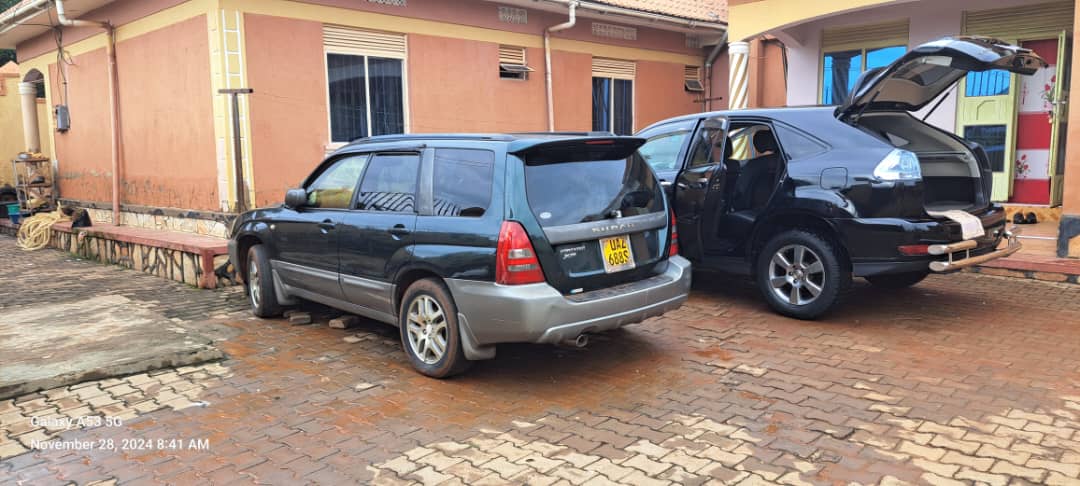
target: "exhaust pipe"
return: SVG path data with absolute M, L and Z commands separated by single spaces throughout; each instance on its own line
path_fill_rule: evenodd
M 589 338 L 587 334 L 582 333 L 573 339 L 568 339 L 562 342 L 562 345 L 569 347 L 579 348 L 583 348 L 587 346 L 589 341 Z

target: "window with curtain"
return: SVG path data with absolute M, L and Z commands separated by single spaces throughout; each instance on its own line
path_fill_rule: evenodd
M 403 61 L 399 59 L 343 54 L 327 53 L 331 135 L 331 142 L 349 142 L 358 138 L 370 136 L 404 133 Z
M 856 49 L 828 52 L 823 55 L 822 89 L 821 98 L 823 104 L 839 104 L 847 98 L 860 75 L 867 70 L 888 66 L 907 52 L 907 46 L 888 46 L 886 47 Z
M 633 131 L 633 80 L 598 77 L 593 77 L 592 106 L 592 127 L 594 131 L 610 131 L 618 135 L 631 135 Z

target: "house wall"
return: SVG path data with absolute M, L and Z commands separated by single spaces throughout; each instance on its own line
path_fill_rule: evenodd
M 209 68 L 209 53 L 205 17 L 200 16 L 184 20 L 146 34 L 119 42 L 116 47 L 122 144 L 122 176 L 121 199 L 127 204 L 209 210 L 216 208 L 215 172 Z M 60 192 L 64 198 L 88 201 L 108 201 L 112 199 L 111 128 L 106 54 L 103 48 L 74 56 L 72 64 L 66 66 L 68 91 L 66 100 L 58 91 L 53 93 L 54 102 L 67 104 L 71 114 L 71 130 L 54 135 L 60 175 Z M 50 79 L 58 79 L 57 64 L 49 65 Z
M 21 151 L 25 149 L 22 136 L 22 127 L 20 98 L 18 92 L 19 77 L 17 73 L 12 74 L 0 73 L 0 135 L 0 186 L 13 183 L 13 175 L 10 160 Z
M 330 149 L 322 28 L 323 22 L 406 34 L 409 49 L 405 63 L 407 127 L 409 133 L 547 131 L 546 95 L 544 77 L 543 28 L 566 20 L 560 15 L 530 10 L 528 25 L 499 23 L 497 5 L 489 2 L 455 2 L 453 7 L 442 1 L 411 1 L 406 9 L 378 4 L 322 0 L 299 3 L 268 0 L 261 2 L 235 2 L 243 14 L 244 42 L 247 47 L 245 61 L 248 84 L 255 90 L 251 99 L 251 137 L 256 205 L 280 202 L 287 188 L 295 187 Z M 593 55 L 636 60 L 634 128 L 641 128 L 660 119 L 701 110 L 698 94 L 683 90 L 684 66 L 703 63 L 703 51 L 685 47 L 685 35 L 639 27 L 637 42 L 618 42 L 591 36 L 591 19 L 579 18 L 578 27 L 552 37 L 552 53 L 555 130 L 587 131 L 591 129 L 591 65 Z M 502 79 L 498 77 L 498 49 L 500 44 L 526 47 L 526 60 L 534 70 L 526 80 Z
M 235 196 L 231 116 L 227 97 L 216 93 L 219 88 L 252 87 L 255 93 L 242 98 L 240 113 L 244 179 L 255 206 L 279 202 L 287 188 L 296 186 L 325 155 L 330 147 L 322 23 L 404 33 L 408 38 L 406 111 L 408 133 L 547 130 L 542 31 L 566 20 L 566 14 L 529 10 L 528 24 L 511 24 L 498 21 L 498 4 L 485 1 L 410 0 L 406 8 L 343 0 L 118 0 L 82 18 L 113 21 L 117 35 L 122 139 L 122 204 L 134 208 L 169 207 L 188 210 L 185 214 L 230 209 Z M 553 35 L 552 51 L 555 127 L 558 131 L 591 129 L 591 58 L 595 56 L 637 61 L 634 126 L 639 129 L 657 120 L 702 109 L 694 94 L 683 91 L 683 67 L 703 63 L 704 51 L 686 47 L 686 35 L 637 25 L 637 40 L 617 40 L 593 36 L 591 22 L 613 23 L 610 17 L 594 19 L 579 15 L 578 27 Z M 18 45 L 19 55 L 47 73 L 48 107 L 64 101 L 72 112 L 72 130 L 63 134 L 42 130 L 55 142 L 63 199 L 103 203 L 111 201 L 111 146 L 104 35 L 94 28 L 65 28 L 64 45 L 75 64 L 67 66 L 68 93 L 65 99 L 58 87 L 55 40 L 47 34 Z M 497 51 L 499 44 L 526 47 L 528 63 L 536 70 L 525 81 L 498 78 Z M 726 80 L 726 70 L 714 77 Z

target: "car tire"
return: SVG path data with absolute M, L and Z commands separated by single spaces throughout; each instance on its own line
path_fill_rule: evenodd
M 929 274 L 929 272 L 918 271 L 916 272 L 911 272 L 870 276 L 865 277 L 868 282 L 877 287 L 888 289 L 901 289 L 913 286 L 924 280 Z
M 773 236 L 764 246 L 757 260 L 755 272 L 759 289 L 772 309 L 783 315 L 799 319 L 812 320 L 826 313 L 838 303 L 850 288 L 852 278 L 849 265 L 835 243 L 820 234 L 803 230 L 789 230 Z
M 277 300 L 272 273 L 271 274 L 268 252 L 262 244 L 255 244 L 248 250 L 246 270 L 246 284 L 245 288 L 254 315 L 261 318 L 268 318 L 280 316 L 283 311 Z
M 448 289 L 440 281 L 433 279 L 421 279 L 409 286 L 402 298 L 399 310 L 399 324 L 402 346 L 413 367 L 422 374 L 436 378 L 446 378 L 463 372 L 472 364 L 464 356 L 458 324 L 456 305 Z

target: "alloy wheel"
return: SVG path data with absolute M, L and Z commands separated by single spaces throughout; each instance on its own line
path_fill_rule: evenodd
M 258 308 L 261 301 L 261 287 L 259 283 L 259 268 L 254 258 L 249 263 L 248 282 L 249 294 L 253 307 Z
M 446 318 L 442 308 L 435 299 L 427 295 L 419 295 L 409 304 L 406 326 L 407 337 L 411 351 L 423 362 L 427 364 L 437 363 L 445 354 L 449 337 Z
M 812 303 L 823 292 L 826 278 L 824 265 L 820 257 L 812 250 L 804 245 L 792 244 L 783 247 L 773 255 L 769 267 L 769 283 L 774 294 L 780 299 L 792 305 L 800 306 Z

